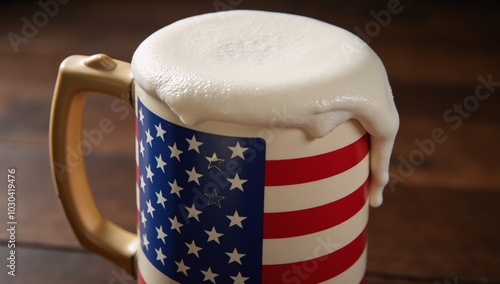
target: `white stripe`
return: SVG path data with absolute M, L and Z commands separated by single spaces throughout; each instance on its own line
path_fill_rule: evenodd
M 142 276 L 146 283 L 150 284 L 159 283 L 166 284 L 175 283 L 179 283 L 165 275 L 155 267 L 151 264 L 145 255 L 141 247 L 137 253 L 138 264 L 138 268 Z M 190 272 L 188 269 L 188 273 Z
M 340 249 L 351 242 L 362 233 L 367 223 L 369 210 L 368 199 L 363 208 L 352 217 L 344 222 L 331 228 L 318 232 L 306 235 L 296 237 L 275 239 L 264 239 L 263 244 L 263 264 L 266 265 L 292 263 L 320 257 Z
M 136 203 L 137 209 L 139 212 L 140 208 L 140 189 L 136 181 Z M 138 219 L 139 224 L 141 222 L 140 217 L 139 215 L 139 221 Z
M 198 131 L 206 132 L 214 134 L 243 137 L 260 137 L 266 140 L 266 159 L 271 160 L 288 159 L 312 156 L 329 152 L 342 148 L 353 143 L 363 136 L 366 132 L 356 120 L 352 119 L 345 122 L 340 125 L 324 137 L 319 138 L 314 138 L 303 129 L 292 127 L 273 127 L 270 125 L 246 125 L 213 121 L 206 121 L 193 125 L 185 125 L 173 111 L 163 102 L 156 97 L 148 94 L 140 88 L 136 88 L 136 96 L 142 103 L 147 108 L 158 116 L 172 123 Z
M 356 120 L 348 120 L 340 125 L 331 132 L 325 136 L 320 138 L 313 138 L 302 129 L 296 128 L 288 128 L 278 129 L 271 131 L 272 135 L 266 140 L 266 160 L 272 160 L 289 159 L 307 157 L 331 152 L 347 146 L 353 143 L 363 136 L 366 132 Z
M 136 166 L 139 166 L 139 146 L 138 137 L 136 137 L 135 140 L 135 156 Z
M 140 180 L 139 176 L 137 176 L 135 177 L 136 181 L 136 200 L 137 210 L 141 209 L 140 208 Z M 136 167 L 139 167 L 139 152 L 137 138 L 135 140 L 135 155 Z M 140 224 L 140 219 L 139 222 Z M 136 172 L 137 174 L 137 171 Z
M 368 177 L 369 173 L 369 155 L 367 154 L 357 165 L 346 171 L 337 175 L 324 179 L 312 182 L 300 184 L 284 186 L 269 186 L 265 187 L 265 193 L 264 212 L 268 213 L 275 212 L 284 212 L 293 211 L 316 207 L 336 201 L 348 195 L 360 187 Z
M 342 273 L 337 276 L 322 283 L 329 284 L 359 283 L 362 279 L 365 273 L 366 268 L 367 254 L 367 246 L 360 257 L 352 266 Z M 138 267 L 144 280 L 148 283 L 178 283 L 165 275 L 159 271 L 149 262 L 141 249 L 138 249 Z
M 360 283 L 364 276 L 365 275 L 367 258 L 367 247 L 365 247 L 364 251 L 358 260 L 349 268 L 342 273 L 335 277 L 329 280 L 320 283 L 329 284 L 335 284 L 356 283 L 354 284 Z

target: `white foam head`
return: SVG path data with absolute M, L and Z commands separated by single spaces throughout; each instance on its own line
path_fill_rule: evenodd
M 132 69 L 137 84 L 149 93 L 155 94 L 175 112 L 185 124 L 190 125 L 209 120 L 267 126 L 276 119 L 276 112 L 286 113 L 288 120 L 279 122 L 292 127 L 302 127 L 315 137 L 322 137 L 348 119 L 357 119 L 371 136 L 371 164 L 370 203 L 377 207 L 382 201 L 381 191 L 388 181 L 388 168 L 390 156 L 399 121 L 385 69 L 377 55 L 361 40 L 350 32 L 320 21 L 300 16 L 271 12 L 234 10 L 191 17 L 174 23 L 154 33 L 141 44 L 133 56 Z

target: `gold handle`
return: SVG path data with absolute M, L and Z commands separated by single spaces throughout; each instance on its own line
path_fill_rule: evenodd
M 81 244 L 88 249 L 97 253 L 117 264 L 131 274 L 135 276 L 135 256 L 138 241 L 136 235 L 120 228 L 102 215 L 96 204 L 89 185 L 82 153 L 82 122 L 87 92 L 91 91 L 109 94 L 132 103 L 132 84 L 133 80 L 129 63 L 115 60 L 101 53 L 90 57 L 77 55 L 71 56 L 64 60 L 60 67 L 53 98 L 50 124 L 50 140 L 51 166 L 57 193 L 63 208 L 72 228 Z

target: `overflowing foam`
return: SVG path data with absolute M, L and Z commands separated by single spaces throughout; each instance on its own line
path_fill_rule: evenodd
M 357 119 L 371 136 L 370 189 L 370 204 L 378 207 L 382 202 L 382 191 L 388 180 L 389 161 L 399 121 L 385 69 L 377 55 L 360 39 L 347 31 L 329 24 L 309 18 L 287 14 L 256 11 L 229 11 L 192 17 L 174 23 L 153 34 L 142 43 L 133 56 L 132 69 L 137 84 L 146 91 L 155 94 L 168 105 L 187 126 L 208 120 L 266 126 L 276 122 L 276 113 L 286 113 L 287 119 L 279 122 L 291 127 L 301 127 L 315 137 L 323 137 L 348 119 Z

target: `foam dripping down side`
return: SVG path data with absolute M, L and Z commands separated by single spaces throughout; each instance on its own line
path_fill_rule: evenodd
M 388 168 L 394 140 L 400 123 L 384 66 L 376 54 L 361 40 L 351 33 L 335 26 L 305 17 L 279 13 L 237 10 L 228 12 L 213 13 L 189 18 L 176 22 L 156 32 L 143 42 L 134 55 L 132 62 L 132 68 L 137 84 L 149 93 L 155 94 L 171 108 L 186 125 L 194 125 L 203 121 L 219 121 L 266 127 L 276 122 L 276 112 L 285 113 L 287 118 L 283 124 L 304 129 L 313 136 L 319 138 L 325 136 L 342 123 L 350 119 L 356 119 L 371 136 L 370 177 L 369 196 L 371 205 L 376 207 L 382 203 L 382 191 L 388 180 Z

